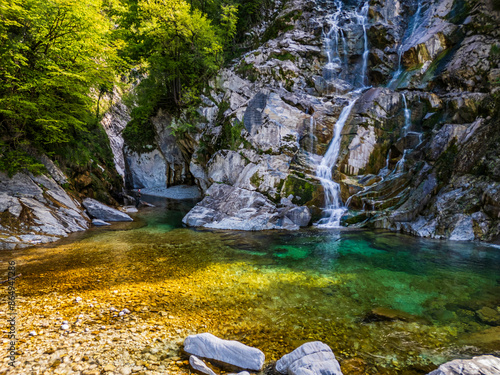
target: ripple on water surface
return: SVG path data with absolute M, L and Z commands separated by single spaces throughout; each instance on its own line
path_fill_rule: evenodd
M 96 307 L 122 306 L 130 309 L 135 320 L 153 326 L 151 337 L 182 337 L 190 333 L 208 331 L 227 339 L 235 339 L 264 350 L 267 360 L 276 359 L 306 341 L 320 340 L 330 345 L 338 357 L 346 374 L 357 373 L 417 374 L 433 369 L 436 365 L 452 358 L 487 353 L 499 354 L 500 296 L 499 274 L 500 256 L 498 249 L 477 244 L 430 241 L 385 232 L 322 230 L 306 230 L 293 233 L 283 232 L 252 233 L 192 230 L 181 227 L 180 220 L 190 206 L 170 203 L 154 209 L 144 209 L 137 214 L 135 223 L 115 225 L 72 237 L 55 245 L 1 254 L 2 261 L 15 258 L 23 277 L 18 292 L 29 315 L 49 317 L 57 312 L 68 318 L 84 313 L 87 326 L 107 324 L 118 330 L 128 327 L 128 318 L 118 320 L 109 315 L 96 312 Z M 35 323 L 26 317 L 23 332 L 29 332 Z M 84 303 L 73 304 L 75 296 L 82 296 Z

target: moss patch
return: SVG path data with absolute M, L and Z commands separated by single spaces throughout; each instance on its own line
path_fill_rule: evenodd
M 303 205 L 310 204 L 314 201 L 317 195 L 317 186 L 313 184 L 309 181 L 303 178 L 293 175 L 289 175 L 284 183 L 282 196 L 289 196 L 291 193 L 294 197 L 293 202 L 299 205 Z

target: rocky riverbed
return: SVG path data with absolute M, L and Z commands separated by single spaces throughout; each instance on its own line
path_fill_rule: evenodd
M 390 234 L 358 232 L 338 234 L 338 239 L 316 232 L 256 233 L 207 232 L 179 228 L 181 220 L 190 207 L 170 209 L 158 205 L 132 214 L 136 220 L 71 235 L 52 245 L 2 252 L 0 258 L 0 279 L 5 280 L 8 262 L 15 260 L 19 277 L 15 279 L 17 311 L 16 324 L 17 352 L 16 367 L 12 370 L 4 357 L 0 371 L 16 374 L 36 373 L 119 374 L 128 372 L 186 374 L 190 372 L 189 357 L 180 349 L 188 335 L 209 332 L 224 339 L 235 340 L 264 351 L 268 365 L 308 341 L 322 341 L 331 347 L 345 374 L 361 374 L 372 371 L 381 374 L 428 373 L 449 359 L 498 352 L 498 289 L 493 268 L 498 261 L 494 249 L 456 245 L 448 247 L 434 242 L 420 242 L 413 250 L 407 247 L 415 240 Z M 0 320 L 6 321 L 7 300 L 2 292 Z M 7 351 L 10 341 L 3 339 L 1 350 Z M 145 212 L 155 213 L 149 219 Z

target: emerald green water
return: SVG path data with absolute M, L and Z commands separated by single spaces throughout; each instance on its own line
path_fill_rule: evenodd
M 227 339 L 235 339 L 262 349 L 268 360 L 275 360 L 306 341 L 320 340 L 330 345 L 341 363 L 344 374 L 414 374 L 427 373 L 447 360 L 482 354 L 500 354 L 500 248 L 481 244 L 424 240 L 388 232 L 312 229 L 295 232 L 238 232 L 197 230 L 182 228 L 181 219 L 190 207 L 156 200 L 157 208 L 145 209 L 136 215 L 136 223 L 116 224 L 109 228 L 97 228 L 46 247 L 1 254 L 1 260 L 17 258 L 22 272 L 26 277 L 20 291 L 35 307 L 46 294 L 103 296 L 114 298 L 110 290 L 126 291 L 130 309 L 149 303 L 156 307 L 146 321 L 163 309 L 179 318 L 179 326 L 185 325 L 191 333 L 208 331 Z M 165 330 L 170 329 L 165 319 Z

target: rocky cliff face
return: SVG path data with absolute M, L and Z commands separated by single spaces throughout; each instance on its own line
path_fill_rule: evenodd
M 64 185 L 67 181 L 62 172 L 46 158 L 46 163 L 50 164 L 49 175 L 34 176 L 30 174 L 18 173 L 11 178 L 0 171 L 0 250 L 22 248 L 36 244 L 53 242 L 73 232 L 82 231 L 89 228 L 90 220 L 77 200 L 72 197 L 61 187 L 60 182 Z
M 130 150 L 126 145 L 123 150 L 125 161 L 125 179 L 126 187 L 131 189 L 146 188 L 160 188 L 164 189 L 171 186 L 183 184 L 192 184 L 192 177 L 189 171 L 189 163 L 185 160 L 189 160 L 191 153 L 188 151 L 183 154 L 182 141 L 175 138 L 170 127 L 172 121 L 172 117 L 160 110 L 156 117 L 152 118 L 155 134 L 155 139 L 157 147 L 152 147 L 150 152 L 139 154 Z
M 342 129 L 339 155 L 333 169 L 333 180 L 339 184 L 342 201 L 349 209 L 342 218 L 342 224 L 399 230 L 420 236 L 458 240 L 494 240 L 500 233 L 499 171 L 500 163 L 498 155 L 499 133 L 500 12 L 487 0 L 475 2 L 445 0 L 348 2 L 334 1 L 290 1 L 284 3 L 266 26 L 255 30 L 262 42 L 261 46 L 246 54 L 229 69 L 223 70 L 205 94 L 199 113 L 205 116 L 189 146 L 194 151 L 189 159 L 189 170 L 203 192 L 216 182 L 261 194 L 279 207 L 282 198 L 291 198 L 292 203 L 309 207 L 315 220 L 328 213 L 323 212 L 325 189 L 317 175 L 318 167 L 333 137 L 335 126 L 343 109 L 355 99 L 354 104 Z

